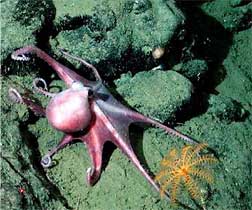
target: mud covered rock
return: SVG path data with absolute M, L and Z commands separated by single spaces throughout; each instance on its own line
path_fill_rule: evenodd
M 206 195 L 198 203 L 189 198 L 185 200 L 183 195 L 181 200 L 186 206 L 173 207 L 166 199 L 160 199 L 159 193 L 155 191 L 127 158 L 116 148 L 104 169 L 99 181 L 92 189 L 85 184 L 86 169 L 92 165 L 87 151 L 82 143 L 77 143 L 65 148 L 53 157 L 55 166 L 45 171 L 40 164 L 40 158 L 58 143 L 63 134 L 52 129 L 46 119 L 34 116 L 25 106 L 11 103 L 6 97 L 9 86 L 13 86 L 31 90 L 32 79 L 39 76 L 49 79 L 45 69 L 34 76 L 25 64 L 18 64 L 17 72 L 28 73 L 29 75 L 11 77 L 11 82 L 4 77 L 1 93 L 1 209 L 104 209 L 139 209 L 154 210 L 179 208 L 184 209 L 192 209 L 205 208 L 209 210 L 220 209 L 252 209 L 251 196 L 251 132 L 252 128 L 251 107 L 252 90 L 251 85 L 251 33 L 249 17 L 251 4 L 243 0 L 235 0 L 217 1 L 205 1 L 199 4 L 208 15 L 216 18 L 225 28 L 232 32 L 232 42 L 222 45 L 227 36 L 217 41 L 208 38 L 208 33 L 203 33 L 199 26 L 207 23 L 208 19 L 197 18 L 188 20 L 211 44 L 205 51 L 210 50 L 210 54 L 222 59 L 217 59 L 226 69 L 225 79 L 214 89 L 220 94 L 209 99 L 209 109 L 204 113 L 191 113 L 194 117 L 185 121 L 183 125 L 175 128 L 201 142 L 207 142 L 220 161 L 214 169 L 215 184 L 199 188 Z M 184 19 L 171 1 L 104 1 L 99 5 L 90 0 L 84 2 L 79 0 L 70 3 L 66 0 L 42 1 L 14 0 L 8 1 L 1 1 L 2 13 L 2 49 L 1 53 L 3 61 L 16 48 L 36 43 L 36 34 L 50 11 L 57 10 L 54 24 L 63 30 L 56 38 L 52 37 L 51 42 L 54 51 L 56 46 L 65 48 L 73 54 L 87 59 L 109 75 L 122 70 L 131 70 L 133 75 L 129 74 L 123 75 L 115 82 L 117 90 L 122 97 L 120 99 L 142 113 L 163 121 L 176 117 L 175 111 L 180 112 L 184 105 L 190 102 L 193 89 L 191 83 L 178 73 L 171 71 L 145 71 L 135 74 L 136 70 L 150 69 L 148 56 L 152 48 L 169 42 L 175 30 Z M 134 149 L 144 167 L 155 175 L 158 170 L 160 161 L 169 149 L 180 147 L 185 142 L 154 128 L 143 130 L 133 127 L 130 134 Z M 187 63 L 187 68 L 193 79 L 197 72 L 205 72 L 204 60 L 194 60 Z M 62 81 L 56 80 L 49 86 L 49 91 L 58 90 L 55 86 L 65 89 Z M 45 106 L 49 100 L 43 96 L 34 95 Z M 217 30 L 212 30 L 211 23 L 209 29 L 217 40 L 219 35 Z M 211 65 L 210 69 L 219 78 L 218 74 Z M 244 119 L 244 109 L 249 111 Z M 51 3 L 50 10 L 45 6 Z M 52 26 L 47 25 L 49 33 Z M 200 59 L 209 59 L 201 55 Z M 227 53 L 220 53 L 224 49 Z M 22 72 L 21 68 L 27 67 Z
M 241 104 L 238 102 L 229 97 L 223 96 L 219 96 L 211 95 L 209 99 L 209 103 L 210 107 L 209 106 L 208 112 L 213 116 L 224 122 L 230 123 L 233 122 L 242 120 L 245 115 L 245 111 Z
M 40 159 L 40 154 L 37 148 L 37 141 L 34 137 L 28 130 L 27 125 L 31 118 L 31 114 L 28 110 L 26 106 L 18 104 L 13 104 L 8 97 L 8 91 L 9 87 L 17 88 L 19 90 L 27 91 L 30 87 L 32 80 L 31 76 L 11 76 L 9 77 L 1 78 L 2 85 L 1 90 L 1 209 L 26 209 L 30 210 L 35 209 L 56 209 L 60 208 L 64 209 L 68 204 L 61 197 L 59 191 L 47 178 L 42 168 L 39 163 Z
M 229 30 L 230 31 L 240 31 L 245 29 L 249 29 L 252 25 L 251 19 L 252 17 L 252 6 L 250 2 L 248 1 L 233 0 L 227 1 L 229 0 L 220 1 L 216 0 L 218 1 L 213 1 L 205 3 L 202 6 L 203 11 L 212 16 L 216 18 L 224 27 L 224 28 Z M 235 5 L 236 7 L 233 6 Z
M 130 74 L 124 74 L 120 79 L 116 81 L 117 90 L 119 93 L 128 104 L 140 112 L 148 116 L 159 120 L 163 122 L 166 120 L 170 120 L 175 118 L 175 113 L 181 109 L 182 109 L 183 105 L 187 104 L 190 102 L 193 90 L 193 87 L 190 81 L 178 73 L 171 71 L 162 71 L 157 70 L 153 71 L 143 72 L 138 73 L 132 77 Z
M 217 86 L 216 90 L 221 93 L 236 100 L 237 101 L 241 102 L 246 110 L 250 110 L 252 105 L 252 100 L 251 102 L 252 94 L 252 70 L 251 72 L 252 66 L 252 61 L 251 57 L 252 47 L 251 43 L 252 31 L 251 29 L 248 29 L 235 34 L 233 41 L 233 44 L 229 51 L 228 55 L 224 61 L 223 64 L 227 74 L 223 82 Z
M 130 71 L 142 65 L 142 69 L 152 60 L 151 51 L 156 47 L 166 45 L 171 39 L 179 25 L 183 22 L 184 18 L 180 11 L 171 2 L 167 3 L 161 0 L 155 1 L 149 0 L 133 1 L 123 0 L 117 1 L 105 0 L 101 3 L 96 5 L 87 3 L 85 8 L 83 8 L 82 15 L 84 15 L 92 13 L 92 20 L 80 27 L 76 28 L 66 28 L 56 36 L 56 38 L 51 40 L 52 46 L 67 49 L 70 53 L 86 59 L 94 64 L 98 64 L 102 66 L 101 71 L 109 75 L 113 75 L 117 71 L 127 68 L 126 61 Z M 72 9 L 72 5 L 69 6 L 70 20 L 73 15 Z M 65 6 L 63 14 L 67 14 Z M 76 9 L 78 15 L 80 16 L 79 9 Z M 77 8 L 79 4 L 74 4 Z
M 251 169 L 251 153 L 252 149 L 251 142 L 251 138 L 252 120 L 251 115 L 243 121 L 229 124 L 221 122 L 218 118 L 213 118 L 207 113 L 188 121 L 178 129 L 184 132 L 188 132 L 190 130 L 191 135 L 197 139 L 208 144 L 210 148 L 214 151 L 220 161 L 214 168 L 214 172 L 215 178 L 214 183 L 207 188 L 203 188 L 202 190 L 206 190 L 208 196 L 202 199 L 209 210 L 214 210 L 219 207 L 223 209 L 251 209 L 252 205 L 251 198 L 252 194 L 250 184 L 252 180 L 250 171 Z
M 90 0 L 83 1 L 81 0 L 76 0 L 70 3 L 69 2 L 68 0 L 54 0 L 53 2 L 56 9 L 56 12 L 55 21 L 57 25 L 59 23 L 61 18 L 66 17 L 74 18 L 75 17 L 85 15 L 91 15 L 93 11 L 92 12 L 92 8 L 102 2 L 98 2 L 100 3 Z
M 1 33 L 2 31 L 1 38 L 1 56 L 0 58 L 1 64 L 7 57 L 12 51 L 25 45 L 32 44 L 36 44 L 36 34 L 42 27 L 43 22 L 44 23 L 45 19 L 50 19 L 52 9 L 49 1 L 42 1 L 38 0 L 34 1 L 24 0 L 5 0 L 1 2 Z
M 173 68 L 174 71 L 178 72 L 184 76 L 192 81 L 199 81 L 205 75 L 208 70 L 208 66 L 206 61 L 205 60 L 195 59 L 186 62 L 175 65 Z
M 234 7 L 241 6 L 243 4 L 245 4 L 249 2 L 248 0 L 230 0 L 230 5 Z

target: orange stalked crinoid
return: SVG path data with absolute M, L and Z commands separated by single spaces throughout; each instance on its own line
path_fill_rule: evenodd
M 160 172 L 156 175 L 155 179 L 160 185 L 160 191 L 161 197 L 163 197 L 167 189 L 170 193 L 171 202 L 176 203 L 177 197 L 179 191 L 183 185 L 189 192 L 193 199 L 197 199 L 201 198 L 201 191 L 199 187 L 199 179 L 207 182 L 208 183 L 212 183 L 213 177 L 210 170 L 203 166 L 214 163 L 218 160 L 212 156 L 207 154 L 203 155 L 199 155 L 199 152 L 207 146 L 206 144 L 199 144 L 192 146 L 187 146 L 183 147 L 181 151 L 177 151 L 176 149 L 172 149 L 160 162 L 161 168 Z

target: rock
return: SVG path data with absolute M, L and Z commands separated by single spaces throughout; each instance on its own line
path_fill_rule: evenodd
M 252 7 L 249 1 L 232 0 L 231 3 L 229 1 L 225 0 L 223 1 L 213 1 L 205 3 L 202 6 L 203 11 L 217 19 L 224 27 L 226 29 L 230 31 L 240 31 L 245 29 L 249 29 L 252 25 L 251 19 L 252 17 Z M 240 6 L 242 2 L 244 5 L 237 7 L 239 4 Z M 233 6 L 235 5 L 236 7 Z
M 7 1 L 1 1 L 1 8 L 5 8 L 1 12 L 1 53 L 0 60 L 2 64 L 5 59 L 16 49 L 27 45 L 36 43 L 36 33 L 41 29 L 46 17 L 49 20 L 52 12 L 51 6 L 48 1 L 42 0 L 31 1 L 25 0 L 21 1 L 15 0 L 9 0 Z
M 69 28 L 59 33 L 56 38 L 51 40 L 51 44 L 55 47 L 67 49 L 70 53 L 81 57 L 94 64 L 99 64 L 102 68 L 100 69 L 108 75 L 112 75 L 121 69 L 129 68 L 128 70 L 142 66 L 153 60 L 151 53 L 153 49 L 166 45 L 171 39 L 178 26 L 183 22 L 184 18 L 180 11 L 171 3 L 169 5 L 162 0 L 155 1 L 153 0 L 130 1 L 126 0 L 115 1 L 109 0 L 104 0 L 102 4 L 96 5 L 94 3 L 85 5 L 82 15 L 91 14 L 91 21 L 80 27 L 75 29 Z M 71 12 L 73 8 L 71 3 L 68 10 L 71 17 L 78 14 Z M 64 14 L 68 14 L 64 6 Z M 78 7 L 78 3 L 74 6 Z M 137 57 L 138 62 L 135 61 Z M 78 8 L 76 11 L 80 11 Z
M 233 38 L 233 43 L 229 50 L 228 54 L 223 62 L 223 65 L 226 70 L 225 80 L 219 84 L 216 88 L 217 91 L 242 103 L 245 109 L 250 111 L 252 103 L 251 97 L 252 99 L 252 70 L 251 72 L 252 66 L 252 61 L 251 57 L 252 47 L 251 42 L 252 34 L 252 30 L 248 29 L 235 34 Z
M 249 0 L 230 0 L 230 4 L 232 7 L 236 7 L 241 5 L 242 4 L 247 2 L 248 4 Z
M 83 0 L 76 0 L 70 3 L 69 2 L 68 0 L 54 0 L 53 2 L 56 9 L 56 13 L 55 22 L 58 23 L 61 18 L 66 17 L 74 18 L 75 17 L 85 15 L 91 15 L 92 13 L 92 8 L 99 4 L 99 3 L 96 2 L 91 0 L 81 1 Z
M 230 123 L 233 122 L 242 120 L 245 115 L 246 112 L 245 111 L 240 103 L 226 96 L 219 96 L 211 95 L 209 99 L 209 106 L 208 112 L 216 118 L 224 122 Z
M 206 61 L 205 60 L 195 59 L 193 60 L 191 60 L 184 63 L 177 64 L 177 65 L 173 67 L 173 70 L 180 73 L 181 74 L 192 81 L 199 81 L 205 74 L 208 70 L 208 66 Z
M 20 77 L 16 76 L 2 78 L 1 97 L 1 207 L 4 209 L 25 209 L 29 210 L 36 209 L 63 209 L 66 204 L 60 195 L 59 191 L 50 180 L 49 181 L 39 163 L 41 158 L 38 150 L 37 141 L 34 137 L 28 130 L 27 126 L 28 122 L 31 118 L 30 112 L 28 110 L 24 105 L 14 104 L 8 99 L 8 91 L 9 87 L 19 88 L 23 87 L 23 90 L 27 90 L 30 86 L 31 76 L 24 76 Z
M 183 132 L 188 132 L 201 142 L 206 142 L 209 146 L 217 155 L 219 162 L 214 168 L 214 184 L 207 186 L 201 188 L 206 190 L 210 196 L 205 198 L 204 198 L 207 208 L 213 210 L 217 208 L 224 209 L 251 209 L 252 205 L 251 200 L 251 175 L 250 171 L 251 165 L 251 154 L 252 148 L 251 141 L 252 119 L 250 115 L 242 121 L 229 124 L 216 118 L 214 118 L 207 112 L 189 120 L 182 127 L 176 128 Z M 193 204 L 189 206 L 193 207 Z
M 157 70 L 153 71 L 142 72 L 138 73 L 132 77 L 130 74 L 125 74 L 121 76 L 121 78 L 116 81 L 117 91 L 124 99 L 129 105 L 145 115 L 160 120 L 162 123 L 166 120 L 170 120 L 175 118 L 175 112 L 179 111 L 186 104 L 190 102 L 193 90 L 193 87 L 190 81 L 178 73 L 171 71 L 161 71 Z

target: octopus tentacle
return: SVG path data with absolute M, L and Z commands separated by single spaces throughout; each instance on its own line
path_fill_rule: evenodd
M 151 177 L 142 166 L 134 152 L 131 146 L 127 133 L 124 133 L 118 132 L 119 127 L 116 127 L 117 123 L 114 120 L 112 124 L 111 118 L 110 118 L 102 112 L 98 106 L 94 106 L 95 113 L 96 113 L 99 118 L 96 120 L 102 122 L 101 126 L 106 125 L 107 128 L 109 133 L 107 136 L 110 140 L 113 143 L 130 159 L 135 166 L 147 180 L 158 192 L 160 191 L 160 187 L 159 186 Z M 126 119 L 127 115 L 121 116 L 122 113 L 125 113 L 123 112 L 119 112 L 119 109 L 117 113 L 118 114 L 120 114 L 116 116 L 120 119 Z M 123 130 L 125 130 L 129 125 L 132 120 L 128 118 L 128 122 L 125 121 L 125 126 Z M 169 200 L 169 196 L 167 193 L 166 196 Z M 92 140 L 93 143 L 98 144 Z M 93 132 L 98 132 L 97 130 Z M 116 111 L 115 109 L 112 111 Z M 97 127 L 98 129 L 101 127 Z
M 102 170 L 102 156 L 104 144 L 107 140 L 112 138 L 111 135 L 110 131 L 106 128 L 106 123 L 102 117 L 94 117 L 90 125 L 90 129 L 88 133 L 81 137 L 81 140 L 86 144 L 89 154 L 90 158 L 92 162 L 92 167 L 88 168 L 87 173 L 87 178 L 86 176 L 87 183 L 91 186 L 92 186 L 97 182 L 100 177 Z M 93 112 L 94 110 L 94 106 L 96 105 L 91 106 Z
M 120 119 L 120 122 L 115 123 L 115 127 L 116 126 L 120 124 L 122 125 L 122 121 L 124 124 L 128 126 L 132 123 L 140 123 L 138 122 L 145 123 L 150 124 L 150 125 L 158 127 L 166 131 L 167 133 L 180 138 L 188 142 L 193 144 L 197 143 L 197 141 L 179 132 L 174 129 L 168 127 L 155 120 L 145 116 L 138 112 L 134 111 L 131 110 L 124 106 L 118 107 L 113 106 L 113 105 L 103 102 L 102 104 L 101 102 L 99 103 L 103 110 L 111 119 L 113 122 L 113 119 Z M 124 128 L 119 129 L 121 130 L 125 129 L 125 125 Z
M 102 80 L 98 71 L 94 66 L 83 59 L 80 58 L 76 56 L 71 55 L 67 52 L 62 49 L 59 50 L 64 54 L 62 55 L 64 55 L 76 60 L 80 62 L 86 66 L 86 67 L 90 68 L 93 72 L 97 80 L 100 81 Z
M 20 94 L 17 90 L 13 88 L 9 88 L 8 93 L 10 100 L 15 103 L 22 103 L 20 104 L 24 103 L 22 96 Z
M 47 153 L 41 160 L 41 165 L 45 168 L 47 168 L 51 166 L 52 161 L 51 159 L 53 155 L 63 148 L 73 140 L 73 137 L 70 135 L 64 135 L 59 144 Z
M 47 90 L 47 85 L 44 79 L 40 78 L 35 78 L 33 81 L 33 86 L 36 91 L 42 94 L 50 97 L 53 97 L 57 94 L 55 93 L 51 93 L 47 91 L 48 89 Z M 42 83 L 44 87 L 43 86 L 43 90 L 41 87 L 38 87 L 38 83 L 42 82 L 40 83 Z
M 98 180 L 100 178 L 102 166 L 102 149 L 103 145 L 99 144 L 93 144 L 90 140 L 87 144 L 88 151 L 92 162 L 92 167 L 88 168 L 87 171 L 87 183 L 91 186 L 93 186 Z
M 141 164 L 134 152 L 131 146 L 128 142 L 128 141 L 123 140 L 118 134 L 116 138 L 115 136 L 114 139 L 118 148 L 126 155 L 140 172 L 147 180 L 158 192 L 160 191 L 160 187 L 151 177 L 146 171 Z M 169 200 L 170 200 L 170 197 L 168 193 L 166 192 L 164 192 L 165 197 Z
M 137 122 L 141 122 L 153 125 L 154 126 L 158 127 L 164 130 L 168 133 L 179 138 L 184 140 L 190 143 L 195 144 L 197 143 L 196 140 L 193 139 L 179 132 L 174 129 L 168 127 L 155 120 L 145 116 L 137 112 L 131 111 L 128 114 L 130 118 Z
M 12 54 L 11 57 L 13 60 L 22 61 L 28 61 L 31 59 L 23 54 Z
M 45 109 L 41 106 L 37 104 L 33 101 L 30 98 L 21 96 L 21 94 L 14 88 L 9 88 L 8 95 L 9 93 L 9 98 L 15 103 L 25 104 L 26 105 L 37 115 L 41 116 L 45 116 Z
M 27 46 L 22 48 L 21 48 L 13 52 L 11 56 L 12 59 L 20 61 L 28 61 L 29 59 L 30 58 L 25 55 L 28 54 L 34 54 L 36 55 L 43 60 L 56 71 L 60 78 L 70 87 L 73 82 L 76 81 L 81 81 L 84 83 L 88 84 L 90 82 L 65 66 L 61 64 L 51 57 L 46 53 L 38 48 L 34 46 Z

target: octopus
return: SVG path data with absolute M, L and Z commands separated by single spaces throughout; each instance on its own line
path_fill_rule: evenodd
M 56 153 L 67 145 L 75 140 L 81 140 L 86 146 L 91 159 L 92 166 L 87 169 L 86 176 L 87 183 L 92 187 L 99 179 L 102 172 L 102 165 L 103 161 L 102 157 L 104 144 L 108 141 L 112 142 L 119 149 L 130 159 L 133 164 L 152 186 L 159 192 L 161 188 L 148 173 L 141 164 L 133 150 L 129 137 L 129 127 L 131 123 L 142 124 L 148 124 L 162 129 L 167 133 L 194 144 L 195 140 L 157 121 L 127 107 L 118 101 L 108 90 L 102 80 L 100 75 L 95 67 L 79 57 L 74 56 L 62 50 L 63 55 L 71 59 L 76 60 L 89 69 L 95 80 L 89 80 L 63 65 L 58 62 L 40 49 L 34 46 L 27 46 L 13 52 L 11 56 L 13 60 L 24 61 L 30 60 L 29 54 L 33 54 L 46 62 L 51 68 L 55 70 L 59 77 L 66 85 L 67 89 L 57 93 L 53 93 L 48 91 L 46 83 L 42 78 L 36 78 L 33 82 L 34 87 L 38 92 L 50 97 L 50 101 L 45 108 L 35 102 L 26 96 L 22 96 L 15 88 L 9 88 L 9 94 L 11 98 L 15 98 L 15 102 L 26 104 L 35 114 L 46 117 L 50 125 L 55 129 L 64 133 L 62 138 L 58 145 L 51 149 L 41 160 L 41 165 L 45 168 L 52 166 L 52 158 Z M 166 196 L 169 200 L 169 195 L 167 192 Z

